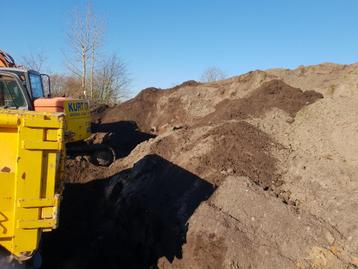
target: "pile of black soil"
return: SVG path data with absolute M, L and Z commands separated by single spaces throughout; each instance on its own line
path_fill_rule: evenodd
M 186 242 L 187 224 L 188 220 L 198 206 L 210 197 L 214 191 L 214 187 L 206 181 L 157 155 L 147 155 L 129 170 L 123 171 L 110 179 L 94 181 L 86 184 L 68 184 L 63 195 L 60 218 L 60 227 L 52 233 L 45 234 L 42 241 L 41 252 L 43 259 L 43 268 L 63 269 L 120 268 L 155 268 L 159 258 L 165 257 L 171 262 L 175 257 L 182 258 L 182 245 Z
M 116 121 L 118 122 L 104 123 L 99 124 L 94 122 L 92 125 L 92 133 L 108 133 L 109 135 L 108 141 L 106 143 L 114 149 L 116 154 L 116 159 L 125 157 L 139 144 L 151 138 L 155 138 L 155 135 L 148 133 L 142 132 L 134 121 Z

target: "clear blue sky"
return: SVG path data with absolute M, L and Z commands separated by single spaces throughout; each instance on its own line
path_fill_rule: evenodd
M 107 23 L 104 52 L 110 54 L 114 52 L 127 62 L 133 80 L 132 92 L 151 86 L 165 88 L 190 79 L 199 79 L 204 69 L 211 66 L 216 66 L 222 69 L 228 76 L 235 75 L 255 69 L 265 69 L 275 67 L 284 67 L 293 68 L 301 64 L 314 64 L 324 62 L 349 63 L 358 61 L 358 0 L 263 0 L 259 1 L 221 0 L 94 0 L 92 2 L 97 15 L 105 19 Z M 47 64 L 53 72 L 65 72 L 62 51 L 66 51 L 66 42 L 65 33 L 69 23 L 69 16 L 74 8 L 80 6 L 85 1 L 66 0 L 50 1 L 0 0 L 2 12 L 0 16 L 1 34 L 0 48 L 9 52 L 17 59 L 32 52 L 44 51 L 48 58 Z

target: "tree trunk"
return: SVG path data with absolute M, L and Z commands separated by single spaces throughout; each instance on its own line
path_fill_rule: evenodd
M 94 73 L 95 56 L 95 48 L 93 44 L 91 55 L 91 63 L 90 80 L 90 94 L 91 100 L 93 99 L 93 95 Z
M 86 74 L 87 70 L 86 69 L 87 65 L 86 60 L 86 48 L 83 47 L 82 50 L 82 83 L 81 81 L 83 93 L 84 94 L 86 98 L 87 97 L 86 86 Z

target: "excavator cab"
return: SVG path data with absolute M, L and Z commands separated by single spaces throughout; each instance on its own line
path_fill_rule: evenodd
M 51 87 L 50 78 L 47 74 L 42 74 L 36 71 L 17 66 L 13 58 L 5 52 L 0 50 L 0 108 L 7 109 L 13 109 L 54 113 L 64 113 L 66 117 L 66 143 L 83 141 L 91 135 L 90 124 L 89 104 L 87 100 L 83 100 L 60 97 L 51 98 Z M 47 93 L 45 93 L 44 82 L 45 78 L 47 81 Z
M 24 93 L 31 102 L 30 103 L 28 109 L 30 110 L 34 110 L 33 101 L 39 98 L 51 97 L 51 88 L 50 77 L 46 74 L 42 74 L 34 70 L 23 68 L 18 67 L 12 57 L 4 51 L 0 50 L 0 75 L 12 74 L 13 79 L 18 80 L 17 83 L 19 82 L 24 87 L 21 87 L 17 90 L 27 90 Z M 44 82 L 45 78 L 47 81 L 48 94 L 45 94 L 44 86 Z
M 39 98 L 51 97 L 50 80 L 49 76 L 45 74 L 41 74 L 33 70 L 24 69 L 18 68 L 8 68 L 0 67 L 0 76 L 12 75 L 12 81 L 16 80 L 18 82 L 13 84 L 14 88 L 17 83 L 16 88 L 17 89 L 9 87 L 5 87 L 5 91 L 7 89 L 9 93 L 17 92 L 18 91 L 22 91 L 24 96 L 25 94 L 29 102 L 28 103 L 28 110 L 34 110 L 34 101 Z M 44 83 L 45 77 L 48 83 L 47 90 L 47 94 L 45 94 Z M 20 88 L 18 84 L 21 84 Z M 16 106 L 20 108 L 22 106 Z M 12 86 L 10 85 L 4 85 L 7 86 Z
M 21 82 L 14 76 L 10 74 L 0 72 L 0 107 L 7 109 L 18 109 L 29 110 L 29 100 L 24 93 L 23 89 L 21 86 Z
M 91 135 L 91 121 L 89 101 L 82 99 L 76 99 L 64 97 L 51 97 L 51 84 L 50 77 L 46 74 L 42 74 L 34 70 L 24 68 L 17 65 L 12 57 L 4 51 L 0 50 L 0 109 L 13 109 L 53 113 L 64 113 L 66 123 L 65 138 L 67 154 L 70 156 L 90 156 L 91 163 L 102 166 L 109 166 L 116 158 L 114 150 L 107 145 L 99 144 L 89 144 L 85 142 Z

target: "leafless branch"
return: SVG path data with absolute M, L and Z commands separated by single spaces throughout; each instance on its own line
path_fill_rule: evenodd
M 202 75 L 200 81 L 207 83 L 216 81 L 225 79 L 226 76 L 225 75 L 221 69 L 217 67 L 210 67 L 205 70 Z
M 42 71 L 44 63 L 47 61 L 47 57 L 45 55 L 43 51 L 42 51 L 38 53 L 30 53 L 29 55 L 25 56 L 22 57 L 22 61 L 24 66 L 30 69 L 40 72 Z

